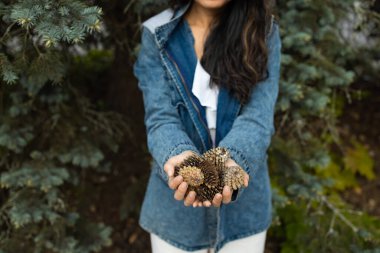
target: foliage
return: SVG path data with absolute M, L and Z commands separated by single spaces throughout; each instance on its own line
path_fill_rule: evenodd
M 369 180 L 375 179 L 374 162 L 366 146 L 354 139 L 348 141 L 340 138 L 340 129 L 338 118 L 344 111 L 345 98 L 351 99 L 350 85 L 361 80 L 362 76 L 375 79 L 379 77 L 379 69 L 374 63 L 379 52 L 378 48 L 379 40 L 369 27 L 379 27 L 380 23 L 379 15 L 370 10 L 371 1 L 314 1 L 293 0 L 278 3 L 278 8 L 283 45 L 282 54 L 282 75 L 280 95 L 277 106 L 277 133 L 272 143 L 270 159 L 274 192 L 275 214 L 278 227 L 274 227 L 273 234 L 283 240 L 281 252 L 358 252 L 379 250 L 380 245 L 378 224 L 380 220 L 350 209 L 349 205 L 339 198 L 339 191 L 353 187 L 359 187 L 357 180 L 359 175 Z M 346 41 L 359 35 L 367 39 L 367 43 L 356 41 L 350 43 Z
M 88 2 L 79 0 L 11 0 L 0 2 L 1 23 L 0 56 L 0 253 L 27 252 L 95 252 L 112 243 L 111 238 L 114 228 L 87 214 L 86 193 L 90 183 L 89 175 L 108 173 L 114 171 L 112 154 L 118 153 L 123 139 L 130 138 L 130 127 L 123 116 L 108 107 L 99 94 L 115 88 L 117 76 L 107 81 L 107 87 L 99 86 L 99 79 L 120 61 L 128 62 L 130 68 L 139 45 L 138 27 L 145 18 L 165 8 L 166 1 L 145 0 L 141 1 Z M 274 225 L 269 236 L 277 240 L 282 252 L 376 252 L 380 246 L 379 219 L 355 210 L 340 198 L 341 191 L 360 186 L 358 179 L 375 180 L 374 163 L 367 146 L 354 138 L 347 140 L 340 137 L 343 128 L 339 125 L 339 116 L 344 115 L 346 102 L 366 94 L 351 91 L 350 86 L 357 81 L 376 82 L 379 78 L 379 37 L 375 32 L 380 26 L 380 16 L 370 9 L 372 1 L 337 0 L 331 1 L 290 0 L 277 2 L 282 41 L 282 73 L 276 118 L 277 131 L 271 145 L 269 158 L 273 191 L 274 213 Z M 139 181 L 135 181 L 123 192 L 120 206 L 121 220 L 138 211 L 136 203 L 144 187 Z M 120 60 L 119 55 L 126 47 L 127 57 Z M 115 15 L 125 26 L 111 22 Z M 108 7 L 104 16 L 103 9 L 94 5 Z M 122 30 L 126 37 L 120 37 Z
M 100 30 L 100 17 L 102 10 L 95 6 L 89 6 L 83 1 L 26 0 L 28 1 L 8 1 L 7 4 L 0 2 L 0 11 L 2 18 L 1 29 L 2 33 L 0 54 L 2 83 L 1 89 L 0 160 L 0 184 L 1 188 L 0 203 L 0 248 L 2 253 L 23 252 L 75 252 L 80 253 L 95 252 L 111 244 L 111 236 L 112 228 L 99 221 L 92 220 L 86 217 L 84 208 L 79 204 L 85 197 L 80 190 L 85 185 L 86 173 L 105 173 L 110 170 L 111 165 L 106 158 L 111 153 L 117 152 L 120 141 L 126 133 L 125 120 L 118 114 L 92 104 L 73 84 L 71 76 L 75 76 L 86 68 L 85 56 L 77 56 L 71 53 L 70 47 L 83 41 L 85 36 Z M 102 58 L 107 59 L 108 55 L 104 54 Z M 88 70 L 87 75 L 93 74 Z

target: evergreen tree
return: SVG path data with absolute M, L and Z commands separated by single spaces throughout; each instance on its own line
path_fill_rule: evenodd
M 82 96 L 74 86 L 70 77 L 73 67 L 78 64 L 72 51 L 74 45 L 84 41 L 85 36 L 99 30 L 102 11 L 99 7 L 86 5 L 85 1 L 25 0 L 0 2 L 1 23 L 0 66 L 2 80 L 1 84 L 0 147 L 0 184 L 1 188 L 0 203 L 0 253 L 35 252 L 85 253 L 98 251 L 111 243 L 110 236 L 113 229 L 100 222 L 88 219 L 82 211 L 80 204 L 86 197 L 78 190 L 85 185 L 82 180 L 87 172 L 109 170 L 110 164 L 105 158 L 107 152 L 117 152 L 119 141 L 124 134 L 124 123 L 120 115 L 112 112 L 101 111 L 87 98 Z
M 353 210 L 340 198 L 339 191 L 358 185 L 356 179 L 359 175 L 371 180 L 375 179 L 373 161 L 364 145 L 356 140 L 344 140 L 340 138 L 339 116 L 343 113 L 345 101 L 355 95 L 350 90 L 350 85 L 361 80 L 364 75 L 379 78 L 379 66 L 373 64 L 379 57 L 379 34 L 375 32 L 379 27 L 379 15 L 369 9 L 374 1 L 317 1 L 291 0 L 284 2 L 278 1 L 277 9 L 280 17 L 280 23 L 283 46 L 282 55 L 282 77 L 280 83 L 280 94 L 277 106 L 277 133 L 272 143 L 270 158 L 275 207 L 278 224 L 282 226 L 273 228 L 272 235 L 283 240 L 281 252 L 358 252 L 379 250 L 380 242 L 379 219 Z M 361 38 L 361 42 L 354 38 Z
M 144 136 L 141 96 L 137 96 L 137 85 L 131 74 L 131 68 L 137 54 L 141 21 L 167 7 L 165 0 L 118 1 L 44 0 L 7 0 L 0 3 L 0 253 L 32 252 L 83 253 L 100 251 L 111 244 L 112 233 L 117 229 L 92 216 L 87 211 L 90 201 L 92 175 L 101 175 L 117 171 L 113 165 L 122 156 L 120 148 L 128 138 L 129 152 L 141 153 L 147 161 L 151 158 L 137 135 Z M 270 231 L 269 241 L 277 241 L 281 252 L 375 252 L 380 249 L 380 219 L 353 209 L 340 196 L 341 191 L 357 186 L 357 175 L 370 180 L 374 180 L 373 160 L 364 144 L 354 139 L 342 140 L 339 116 L 344 113 L 345 103 L 357 95 L 350 89 L 351 85 L 363 81 L 376 83 L 379 79 L 379 14 L 371 9 L 372 1 L 337 0 L 326 1 L 290 0 L 277 3 L 276 8 L 280 21 L 282 44 L 282 72 L 276 118 L 276 134 L 271 145 L 269 159 L 272 179 L 275 223 Z M 119 203 L 121 212 L 120 222 L 125 220 L 127 211 L 135 205 L 136 196 L 144 192 L 144 185 L 140 181 L 125 190 L 126 202 Z M 109 94 L 109 104 L 104 103 L 105 94 Z M 118 111 L 124 111 L 130 118 L 123 117 Z

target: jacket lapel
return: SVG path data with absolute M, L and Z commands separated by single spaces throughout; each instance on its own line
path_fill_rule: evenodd
M 204 150 L 212 149 L 212 140 L 209 132 L 205 115 L 205 108 L 200 103 L 196 96 L 191 92 L 197 60 L 193 47 L 191 39 L 189 39 L 189 35 L 183 26 L 183 22 L 180 21 L 178 25 L 173 29 L 170 35 L 170 40 L 167 40 L 162 50 L 163 52 L 164 61 L 169 63 L 168 67 L 170 73 L 175 73 L 174 79 L 179 92 L 180 93 L 185 104 L 188 109 L 193 122 L 202 141 Z
M 168 51 L 179 67 L 179 70 L 184 78 L 185 83 L 187 91 L 191 98 L 194 102 L 196 107 L 195 109 L 199 111 L 201 115 L 201 118 L 206 124 L 205 107 L 201 105 L 199 99 L 192 93 L 192 89 L 197 61 L 197 58 L 193 48 L 194 48 L 194 42 L 189 30 L 185 23 L 182 19 L 179 24 L 178 31 L 175 31 L 173 36 L 167 46 Z
M 178 75 L 180 82 L 176 83 L 180 93 L 185 103 L 190 111 L 190 114 L 194 123 L 197 127 L 198 132 L 201 137 L 205 150 L 212 148 L 211 139 L 207 124 L 205 113 L 205 107 L 201 105 L 198 99 L 192 92 L 192 88 L 197 59 L 194 48 L 194 40 L 192 36 L 190 28 L 185 25 L 187 25 L 181 18 L 186 11 L 190 6 L 190 2 L 173 13 L 173 16 L 170 22 L 162 26 L 156 27 L 156 39 L 159 47 L 163 53 L 163 58 L 167 57 L 167 61 L 173 62 L 173 68 Z M 226 88 L 220 86 L 218 100 L 216 130 L 215 143 L 216 147 L 220 141 L 230 130 L 234 121 L 240 111 L 241 103 L 234 97 L 230 93 Z

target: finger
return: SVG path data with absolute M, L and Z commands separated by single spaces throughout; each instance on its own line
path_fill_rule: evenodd
M 249 176 L 247 173 L 244 178 L 244 186 L 247 187 L 249 182 Z
M 222 194 L 218 193 L 214 196 L 213 201 L 214 202 L 212 202 L 215 207 L 219 207 L 221 205 L 222 199 L 223 198 Z
M 203 206 L 208 207 L 212 206 L 211 205 L 211 202 L 207 200 L 208 201 L 205 201 L 203 202 Z
M 202 202 L 198 200 L 197 200 L 193 203 L 193 207 L 201 207 L 202 206 Z
M 188 186 L 186 182 L 182 182 L 179 186 L 177 190 L 175 191 L 174 198 L 177 200 L 183 200 L 184 198 L 185 193 L 186 195 L 187 188 Z
M 182 176 L 179 176 L 175 177 L 170 177 L 169 180 L 168 184 L 171 189 L 177 189 L 177 187 L 183 182 L 183 178 Z
M 194 191 L 190 191 L 188 195 L 186 197 L 184 203 L 185 206 L 189 206 L 192 205 L 195 200 L 196 194 Z
M 226 204 L 230 202 L 231 200 L 232 192 L 229 186 L 225 185 L 227 186 L 224 186 L 223 191 L 223 203 Z
M 197 207 L 202 207 L 203 204 L 201 203 L 203 202 L 198 200 L 196 206 Z
M 172 177 L 174 174 L 174 165 L 169 161 L 167 162 L 166 162 L 164 166 L 164 170 L 169 177 Z

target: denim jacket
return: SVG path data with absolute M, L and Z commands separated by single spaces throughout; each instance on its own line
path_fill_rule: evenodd
M 138 87 L 142 92 L 145 110 L 144 120 L 146 128 L 148 150 L 152 156 L 151 171 L 140 215 L 139 223 L 141 227 L 177 247 L 189 251 L 193 251 L 212 247 L 218 252 L 224 244 L 232 240 L 245 237 L 264 231 L 270 226 L 272 209 L 270 184 L 267 161 L 267 152 L 274 130 L 274 110 L 278 93 L 280 69 L 281 43 L 278 22 L 272 17 L 266 36 L 266 41 L 268 48 L 268 76 L 253 88 L 249 102 L 243 106 L 227 89 L 221 87 L 218 97 L 215 146 L 226 147 L 230 152 L 231 158 L 250 174 L 249 186 L 234 192 L 232 202 L 218 207 L 203 207 L 199 208 L 187 207 L 182 202 L 174 199 L 174 191 L 167 186 L 168 178 L 163 168 L 166 161 L 171 157 L 177 155 L 186 150 L 191 150 L 200 154 L 213 147 L 205 116 L 205 109 L 191 91 L 197 59 L 194 48 L 194 39 L 189 26 L 182 17 L 191 4 L 189 3 L 175 10 L 169 8 L 143 22 L 141 36 L 141 45 L 137 60 L 133 66 L 134 74 L 138 80 Z

